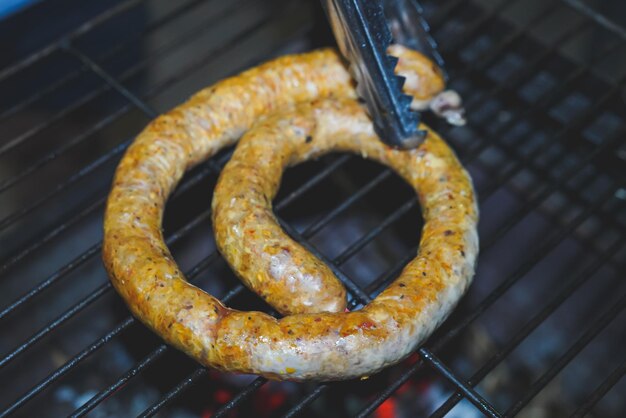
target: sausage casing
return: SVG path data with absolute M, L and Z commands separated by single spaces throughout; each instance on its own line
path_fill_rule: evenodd
M 186 281 L 164 243 L 160 226 L 165 201 L 186 170 L 233 143 L 259 119 L 291 105 L 329 97 L 348 98 L 356 96 L 349 75 L 335 51 L 325 50 L 311 53 L 280 58 L 201 91 L 186 103 L 156 119 L 139 135 L 118 166 L 105 213 L 103 258 L 113 284 L 135 315 L 166 340 L 203 364 L 224 370 L 261 374 L 273 378 L 296 380 L 335 380 L 370 374 L 390 363 L 400 360 L 446 316 L 469 282 L 477 249 L 475 225 L 477 215 L 470 181 L 449 148 L 432 131 L 424 145 L 411 153 L 422 162 L 408 173 L 396 168 L 407 181 L 412 176 L 423 179 L 419 195 L 426 220 L 420 247 L 420 256 L 405 269 L 413 281 L 391 286 L 365 309 L 347 314 L 329 313 L 291 315 L 279 320 L 259 312 L 240 312 L 226 308 L 216 299 Z M 346 133 L 369 138 L 380 147 L 361 108 L 353 103 L 339 119 L 346 124 Z M 256 135 L 257 129 L 273 129 L 271 123 L 288 125 L 291 121 L 269 117 L 267 125 L 260 125 L 248 135 Z M 432 199 L 449 199 L 449 194 L 457 201 L 446 204 L 450 209 L 429 204 Z M 343 113 L 341 109 L 333 109 L 327 116 L 332 120 Z M 397 309 L 397 315 L 389 316 L 390 308 Z M 384 148 L 383 154 L 400 152 Z M 325 286 L 319 295 L 328 296 Z M 428 224 L 429 216 L 439 221 Z M 410 300 L 411 309 L 402 308 Z M 322 131 L 315 131 L 317 137 L 322 138 Z M 361 152 L 373 151 L 366 147 Z

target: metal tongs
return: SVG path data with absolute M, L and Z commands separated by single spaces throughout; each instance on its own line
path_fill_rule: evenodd
M 445 74 L 443 59 L 437 50 L 436 42 L 429 33 L 429 27 L 422 15 L 422 8 L 417 2 L 410 0 L 322 0 L 341 53 L 351 64 L 350 69 L 357 81 L 357 92 L 365 101 L 376 131 L 383 141 L 389 145 L 404 149 L 416 147 L 423 142 L 426 132 L 419 129 L 420 114 L 410 109 L 412 98 L 402 92 L 404 78 L 393 73 L 399 59 L 387 54 L 387 50 L 392 42 L 401 44 L 424 54 L 434 61 Z

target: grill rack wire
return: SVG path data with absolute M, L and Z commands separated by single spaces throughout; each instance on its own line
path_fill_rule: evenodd
M 444 125 L 435 125 L 452 143 L 464 164 L 480 164 L 481 153 L 496 148 L 506 156 L 497 168 L 482 166 L 492 176 L 486 187 L 477 190 L 481 205 L 503 187 L 515 187 L 511 181 L 523 171 L 531 171 L 543 180 L 541 189 L 524 199 L 497 229 L 481 239 L 481 253 L 487 252 L 528 215 L 558 191 L 582 207 L 581 211 L 566 221 L 551 214 L 556 231 L 545 236 L 514 271 L 509 274 L 463 317 L 439 332 L 418 350 L 419 361 L 403 367 L 397 381 L 377 394 L 356 416 L 368 416 L 425 365 L 446 380 L 455 393 L 430 416 L 443 417 L 460 401 L 467 400 L 484 415 L 494 417 L 517 415 L 589 343 L 623 312 L 625 297 L 623 282 L 618 282 L 615 300 L 585 327 L 575 341 L 538 377 L 524 395 L 504 409 L 497 407 L 475 387 L 581 286 L 607 265 L 619 275 L 624 272 L 624 241 L 626 228 L 620 214 L 624 207 L 619 194 L 625 189 L 617 160 L 623 153 L 623 124 L 610 135 L 592 144 L 582 131 L 603 112 L 621 100 L 626 74 L 604 81 L 592 104 L 569 120 L 558 120 L 548 111 L 593 74 L 598 62 L 625 48 L 626 31 L 582 2 L 575 0 L 552 1 L 518 27 L 501 16 L 519 5 L 520 1 L 500 1 L 490 8 L 473 2 L 450 0 L 426 3 L 435 36 L 446 31 L 446 24 L 456 15 L 466 19 L 454 38 L 439 39 L 454 80 L 469 79 L 483 88 L 479 94 L 466 94 L 470 128 L 483 139 L 469 144 Z M 157 56 L 170 53 L 210 25 L 191 29 L 119 75 L 102 64 L 132 42 L 128 39 L 95 56 L 80 49 L 80 39 L 113 18 L 139 5 L 142 0 L 129 0 L 106 9 L 66 35 L 0 71 L 0 82 L 4 82 L 57 53 L 73 58 L 81 66 L 1 112 L 0 121 L 4 121 L 85 74 L 95 74 L 104 84 L 35 126 L 0 144 L 0 158 L 26 143 L 91 100 L 109 91 L 118 94 L 127 101 L 107 116 L 0 182 L 0 193 L 4 193 L 76 147 L 129 112 L 138 110 L 151 120 L 160 113 L 147 100 L 191 75 L 199 66 L 218 59 L 234 45 L 256 35 L 257 31 L 288 19 L 289 13 L 270 11 L 178 72 L 140 94 L 126 84 Z M 437 354 L 568 237 L 574 234 L 594 256 L 594 261 L 572 277 L 553 295 L 540 303 L 537 312 L 469 378 L 463 378 Z M 319 250 L 310 238 L 393 175 L 389 170 L 383 170 L 337 206 L 300 232 L 280 215 L 282 210 L 351 162 L 351 156 L 324 159 L 323 168 L 276 204 L 275 209 L 286 231 L 328 264 L 349 290 L 351 309 L 367 303 L 390 282 L 416 251 L 415 247 L 366 287 L 351 279 L 341 266 L 404 215 L 418 208 L 413 197 L 400 205 L 378 225 L 332 259 Z M 515 92 L 555 57 L 562 57 L 562 47 L 584 31 L 603 31 L 610 39 L 591 62 L 568 61 L 570 72 L 528 106 Z M 102 209 L 107 189 L 102 189 L 95 197 L 7 255 L 0 270 L 4 280 L 11 280 L 11 272 L 80 222 Z M 50 201 L 118 159 L 132 140 L 132 135 L 0 221 L 2 232 L 29 220 Z M 1 418 L 15 413 L 121 333 L 138 323 L 128 315 L 118 325 L 91 343 L 2 408 Z M 89 261 L 99 257 L 101 245 L 97 242 L 8 304 L 0 306 L 0 321 L 9 321 L 20 311 Z M 112 290 L 108 280 L 1 357 L 0 369 L 21 359 L 23 354 Z M 74 411 L 72 417 L 85 416 L 172 349 L 160 343 L 129 370 Z M 511 144 L 500 137 L 528 117 L 553 128 L 554 135 L 526 154 L 516 148 L 530 136 L 517 137 Z M 511 47 L 532 44 L 534 54 L 508 78 L 495 83 L 485 75 Z M 153 416 L 209 375 L 208 369 L 198 367 L 139 415 L 143 417 Z M 472 111 L 496 97 L 520 111 L 493 129 L 472 118 Z M 175 200 L 210 176 L 216 176 L 230 155 L 228 151 L 189 172 L 171 199 Z M 618 383 L 626 370 L 624 358 L 572 413 L 583 417 Z M 531 32 L 564 8 L 577 16 L 548 46 L 532 39 Z M 507 33 L 467 63 L 460 53 L 496 22 L 509 28 Z M 259 376 L 218 409 L 213 416 L 227 416 L 268 382 Z M 589 165 L 607 167 L 611 184 L 590 202 L 579 191 L 592 186 L 598 175 L 584 171 Z M 320 384 L 290 406 L 284 416 L 292 417 L 305 412 L 307 407 L 336 384 Z M 143 36 L 207 2 L 192 0 L 147 25 L 138 36 Z M 559 153 L 548 153 L 552 148 L 576 145 L 582 157 L 555 176 L 548 167 L 559 163 Z M 204 211 L 168 235 L 167 243 L 171 246 L 210 218 L 209 211 Z M 188 270 L 187 275 L 192 282 L 220 256 L 214 251 Z M 307 35 L 313 26 L 308 22 L 293 29 L 281 42 L 283 46 Z M 269 48 L 228 71 L 233 74 L 268 57 L 272 52 Z M 592 217 L 602 219 L 593 236 L 582 236 L 577 229 Z M 220 20 L 251 2 L 239 0 L 223 8 L 214 18 Z M 618 235 L 609 245 L 600 249 L 595 240 L 610 228 Z M 237 284 L 221 298 L 228 303 L 246 290 Z M 289 0 L 271 2 L 285 7 Z

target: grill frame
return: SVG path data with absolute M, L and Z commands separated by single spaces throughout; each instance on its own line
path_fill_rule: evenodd
M 474 122 L 471 127 L 486 137 L 479 145 L 458 154 L 464 165 L 476 161 L 483 151 L 494 146 L 506 150 L 514 164 L 497 176 L 488 189 L 478 191 L 481 204 L 523 170 L 543 173 L 547 187 L 527 200 L 495 233 L 481 243 L 481 253 L 487 251 L 526 216 L 554 193 L 564 191 L 580 200 L 585 209 L 532 251 L 532 256 L 476 306 L 471 313 L 442 336 L 438 335 L 417 351 L 421 359 L 405 371 L 394 385 L 384 391 L 356 416 L 368 416 L 424 365 L 433 369 L 453 387 L 455 394 L 432 415 L 442 416 L 461 400 L 466 399 L 485 415 L 494 417 L 515 415 L 579 352 L 623 310 L 624 296 L 602 314 L 556 362 L 535 383 L 529 392 L 506 411 L 499 411 L 473 387 L 581 285 L 603 266 L 610 265 L 617 269 L 625 267 L 613 258 L 623 247 L 620 237 L 607 249 L 597 249 L 591 238 L 586 243 L 597 255 L 596 261 L 574 279 L 536 315 L 470 379 L 463 378 L 437 357 L 437 352 L 484 312 L 563 240 L 594 214 L 614 214 L 603 221 L 619 229 L 622 239 L 626 234 L 626 228 L 612 217 L 619 208 L 603 209 L 620 188 L 618 181 L 592 204 L 580 198 L 578 190 L 591 184 L 595 178 L 592 174 L 575 187 L 567 184 L 571 178 L 618 146 L 624 132 L 624 126 L 611 138 L 592 149 L 583 159 L 554 179 L 535 161 L 555 144 L 562 144 L 566 137 L 579 135 L 585 125 L 591 122 L 605 106 L 617 97 L 624 87 L 626 74 L 616 81 L 577 119 L 568 123 L 548 122 L 560 127 L 554 137 L 527 155 L 520 155 L 513 146 L 499 142 L 499 136 L 525 117 L 538 117 L 568 93 L 567 86 L 577 84 L 593 70 L 593 65 L 579 65 L 558 87 L 544 94 L 539 102 L 491 133 Z M 626 41 L 626 31 L 578 0 L 565 0 L 550 3 L 544 13 L 538 14 L 490 49 L 480 62 L 453 74 L 454 79 L 470 75 L 478 79 L 484 78 L 484 71 L 553 10 L 566 5 L 583 19 L 549 47 L 544 47 L 527 67 L 506 84 L 496 84 L 485 94 L 468 102 L 468 112 L 495 97 L 516 89 L 531 78 L 582 26 L 595 25 L 621 38 L 600 55 L 605 56 L 614 48 L 623 48 Z M 121 114 L 133 107 L 151 120 L 160 113 L 139 96 L 124 85 L 125 77 L 116 77 L 74 44 L 80 37 L 142 1 L 129 0 L 107 10 L 56 41 L 0 72 L 0 82 L 54 53 L 61 52 L 81 63 L 80 70 L 94 74 L 105 83 L 106 88 L 125 98 L 128 102 L 114 114 Z M 366 290 L 342 272 L 340 265 L 404 214 L 418 206 L 414 198 L 397 208 L 389 217 L 333 261 L 316 249 L 308 238 L 390 175 L 388 170 L 383 172 L 325 217 L 300 233 L 287 222 L 281 222 L 286 231 L 328 264 L 347 287 L 352 297 L 352 308 L 368 302 L 398 271 L 406 261 L 408 254 Z M 0 416 L 8 416 L 119 334 L 137 321 L 129 316 L 106 335 L 87 347 L 9 406 Z M 0 221 L 0 231 L 23 219 L 54 196 L 66 190 L 107 162 L 119 157 L 133 139 L 129 138 L 68 178 L 51 192 Z M 107 282 L 0 359 L 0 368 L 12 361 L 110 290 L 112 286 Z M 0 320 L 4 320 L 50 287 L 99 254 L 100 246 L 96 244 L 0 311 Z M 104 203 L 103 195 L 61 222 L 40 239 L 29 244 L 3 262 L 0 274 L 4 275 L 43 245 L 54 239 Z M 162 344 L 117 380 L 75 411 L 72 416 L 83 416 L 164 354 L 169 348 Z M 500 18 L 500 13 L 518 2 L 502 2 L 467 25 L 457 43 L 442 45 L 445 61 L 455 63 L 447 57 L 467 45 L 487 22 Z M 200 366 L 139 416 L 153 416 L 209 372 Z M 349 161 L 349 157 L 342 156 L 329 161 L 322 171 L 276 205 L 277 213 Z M 185 178 L 172 198 L 179 196 L 209 175 L 216 175 L 229 157 L 228 153 L 205 164 Z M 625 367 L 623 361 L 590 396 L 577 413 L 587 411 L 624 375 Z M 267 382 L 265 378 L 257 378 L 217 411 L 214 416 L 225 416 Z M 18 183 L 24 177 L 65 152 L 64 148 L 50 153 L 16 176 L 0 182 L 0 193 Z M 447 17 L 464 7 L 461 0 L 450 0 L 430 19 L 435 33 L 443 26 Z M 333 385 L 321 384 L 293 406 L 285 416 L 296 416 Z M 180 228 L 168 237 L 168 245 L 174 243 L 210 216 L 205 212 Z M 205 258 L 187 274 L 191 280 L 218 256 L 214 252 Z M 0 114 L 1 121 L 39 98 L 33 96 Z M 34 135 L 29 133 L 0 147 L 0 156 Z M 149 90 L 154 93 L 185 77 L 184 73 Z M 226 303 L 239 294 L 244 288 L 239 284 L 223 298 Z M 269 15 L 258 23 L 258 27 L 270 23 L 277 16 Z M 233 42 L 254 32 L 256 25 L 240 34 Z M 32 131 L 39 132 L 54 122 L 52 118 Z M 179 12 L 203 2 L 196 0 L 184 5 Z M 68 106 L 55 117 L 61 118 L 72 110 Z M 225 43 L 211 57 L 230 47 L 232 43 Z M 64 81 L 49 87 L 53 90 L 63 87 Z M 77 141 L 83 141 L 90 136 L 86 131 Z M 194 63 L 188 67 L 192 72 L 200 64 Z M 255 63 L 256 59 L 233 73 Z

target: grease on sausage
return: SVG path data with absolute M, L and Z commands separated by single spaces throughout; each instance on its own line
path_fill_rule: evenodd
M 355 98 L 354 89 L 348 73 L 334 50 L 324 50 L 311 53 L 280 58 L 201 91 L 184 104 L 153 121 L 137 138 L 118 166 L 105 213 L 103 258 L 113 284 L 135 316 L 172 344 L 203 364 L 224 370 L 261 374 L 273 378 L 296 380 L 328 380 L 343 379 L 369 374 L 404 357 L 443 320 L 470 281 L 477 249 L 475 225 L 477 214 L 470 181 L 449 148 L 432 131 L 421 147 L 404 155 L 404 168 L 395 165 L 387 155 L 401 152 L 386 148 L 372 136 L 370 123 L 359 106 L 341 101 L 342 106 L 322 105 L 307 116 L 296 110 L 291 115 L 304 123 L 319 116 L 313 135 L 323 139 L 324 125 L 329 132 L 339 129 L 348 136 L 361 139 L 362 152 L 391 165 L 418 189 L 426 220 L 418 257 L 404 269 L 406 278 L 390 287 L 365 309 L 347 314 L 334 313 L 296 314 L 279 320 L 259 312 L 241 312 L 226 308 L 215 298 L 187 282 L 166 247 L 161 230 L 161 220 L 165 201 L 186 170 L 233 143 L 259 119 L 291 105 L 328 97 Z M 265 131 L 279 131 L 293 121 L 276 116 L 268 119 L 246 136 L 256 136 Z M 328 275 L 324 288 L 332 285 L 334 278 Z M 328 310 L 339 310 L 343 301 Z M 399 67 L 400 74 L 411 69 Z M 316 148 L 315 139 L 307 145 Z M 323 290 L 320 297 L 329 297 Z M 456 202 L 448 201 L 450 194 Z

